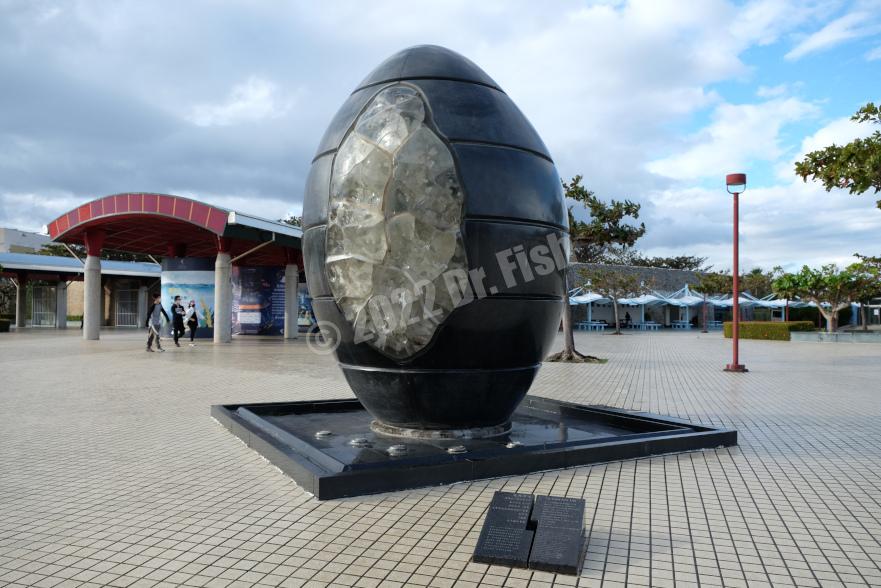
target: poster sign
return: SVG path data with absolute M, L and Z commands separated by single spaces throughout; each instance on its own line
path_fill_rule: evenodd
M 163 308 L 171 315 L 171 308 L 175 296 L 181 296 L 181 303 L 188 308 L 190 300 L 195 301 L 198 319 L 198 327 L 196 333 L 197 338 L 213 338 L 214 304 L 214 272 L 197 270 L 163 270 L 161 277 L 161 292 Z M 171 323 L 166 328 L 171 332 Z
M 232 271 L 233 291 L 232 333 L 237 334 L 268 335 L 282 335 L 284 327 L 284 296 L 285 284 L 283 267 L 248 267 L 234 266 Z
M 309 297 L 308 289 L 306 284 L 300 283 L 298 289 L 298 300 L 299 304 L 298 325 L 299 332 L 306 332 L 310 331 L 312 326 L 317 322 L 313 311 L 311 295 Z

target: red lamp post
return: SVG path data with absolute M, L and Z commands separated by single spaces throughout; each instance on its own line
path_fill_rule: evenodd
M 728 372 L 747 372 L 745 365 L 739 363 L 739 324 L 740 320 L 739 303 L 740 290 L 739 285 L 739 195 L 746 189 L 746 174 L 738 173 L 726 175 L 726 190 L 733 195 L 733 290 L 732 325 L 733 360 L 723 369 Z

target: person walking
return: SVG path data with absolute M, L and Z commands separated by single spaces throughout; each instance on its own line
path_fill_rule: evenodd
M 185 334 L 184 317 L 187 311 L 181 303 L 181 298 L 179 295 L 174 297 L 174 301 L 171 308 L 172 314 L 172 327 L 174 344 L 178 347 L 180 347 L 179 338 Z
M 198 326 L 199 317 L 197 312 L 195 300 L 190 300 L 186 314 L 186 324 L 190 332 L 190 347 L 195 346 L 194 340 Z
M 157 350 L 161 352 L 165 350 L 161 347 L 160 338 L 160 331 L 162 324 L 162 315 L 168 322 L 170 319 L 161 304 L 161 296 L 158 292 L 153 294 L 153 303 L 149 309 L 146 318 L 145 325 L 148 329 L 149 333 L 146 350 L 148 352 L 153 352 L 152 344 L 155 336 Z

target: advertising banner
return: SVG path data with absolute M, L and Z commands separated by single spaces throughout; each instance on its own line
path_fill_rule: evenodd
M 309 295 L 307 285 L 301 282 L 298 286 L 299 312 L 298 319 L 298 327 L 300 332 L 306 332 L 310 331 L 312 326 L 316 321 L 312 306 L 312 299 Z
M 163 270 L 161 277 L 161 292 L 163 308 L 171 315 L 174 296 L 181 296 L 181 302 L 185 308 L 189 306 L 190 300 L 195 301 L 198 319 L 198 328 L 195 335 L 199 338 L 213 338 L 214 302 L 214 272 L 198 270 Z M 169 323 L 166 328 L 171 332 L 171 324 Z
M 234 266 L 232 270 L 233 292 L 232 333 L 237 334 L 268 335 L 282 335 L 284 327 L 284 296 L 285 288 L 283 267 L 248 267 Z

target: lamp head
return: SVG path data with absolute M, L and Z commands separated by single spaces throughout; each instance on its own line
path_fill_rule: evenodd
M 742 193 L 746 187 L 746 174 L 740 173 L 726 175 L 726 188 L 729 193 Z

